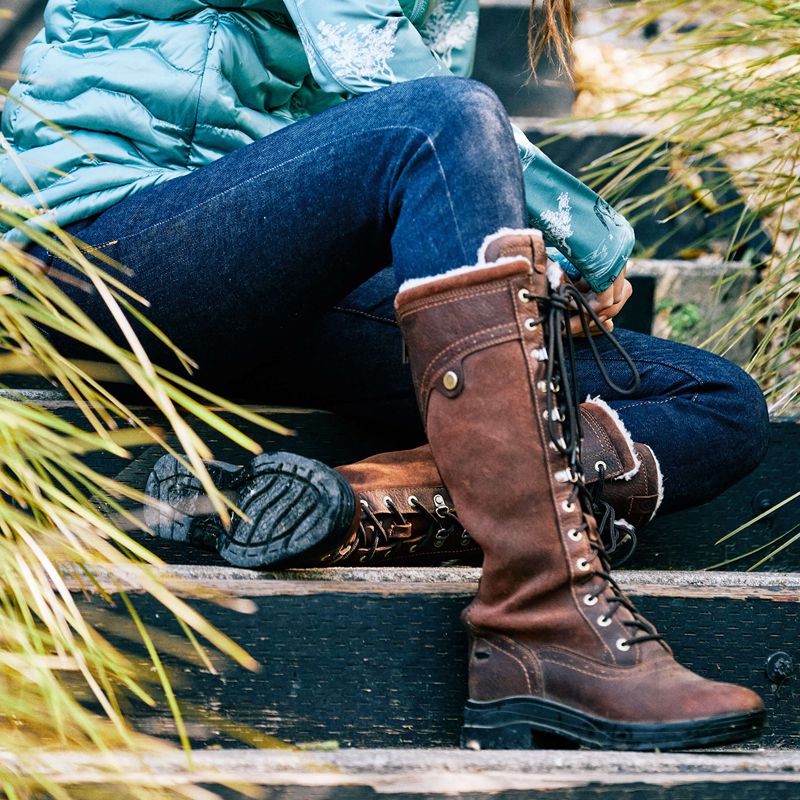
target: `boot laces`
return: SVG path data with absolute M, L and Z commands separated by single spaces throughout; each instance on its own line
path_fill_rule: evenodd
M 434 510 L 430 509 L 412 495 L 407 502 L 415 511 L 426 518 L 427 524 L 421 535 L 401 537 L 397 534 L 401 531 L 411 531 L 412 524 L 389 496 L 384 500 L 388 513 L 375 511 L 366 499 L 360 499 L 362 517 L 352 539 L 345 544 L 332 559 L 332 563 L 337 563 L 348 559 L 358 553 L 358 562 L 369 563 L 379 556 L 386 558 L 414 553 L 428 546 L 438 549 L 442 548 L 451 537 L 458 536 L 462 549 L 473 545 L 474 541 L 463 527 L 454 512 L 441 498 L 434 501 Z
M 606 468 L 602 464 L 598 468 L 598 479 L 593 488 L 587 487 L 591 500 L 591 504 L 596 521 L 599 534 L 604 544 L 606 555 L 610 556 L 620 550 L 621 545 L 625 545 L 627 549 L 620 552 L 611 562 L 616 569 L 626 563 L 632 556 L 638 543 L 638 539 L 634 527 L 628 523 L 617 519 L 615 509 L 604 498 Z
M 572 487 L 566 507 L 579 503 L 584 513 L 583 521 L 576 530 L 585 534 L 593 555 L 585 560 L 587 584 L 599 578 L 600 584 L 586 596 L 588 601 L 594 601 L 602 595 L 610 606 L 603 619 L 610 621 L 623 607 L 633 618 L 621 621 L 631 632 L 628 638 L 619 642 L 620 647 L 627 649 L 631 646 L 657 640 L 668 652 L 669 647 L 653 625 L 645 619 L 609 573 L 611 566 L 609 556 L 623 541 L 613 509 L 602 498 L 602 474 L 599 484 L 601 488 L 595 498 L 586 484 L 580 458 L 581 434 L 577 383 L 571 379 L 576 373 L 574 341 L 570 326 L 570 315 L 577 309 L 584 335 L 604 381 L 615 392 L 625 396 L 633 395 L 639 388 L 640 376 L 632 359 L 613 334 L 605 329 L 597 315 L 577 288 L 570 283 L 565 283 L 551 290 L 546 298 L 538 298 L 546 310 L 540 322 L 545 324 L 546 346 L 546 416 L 548 436 L 552 447 L 566 458 Z M 610 377 L 589 326 L 592 321 L 624 360 L 632 376 L 632 383 L 626 387 L 619 386 Z M 599 513 L 600 519 L 596 529 L 592 528 L 585 515 Z M 631 557 L 632 548 L 625 558 Z

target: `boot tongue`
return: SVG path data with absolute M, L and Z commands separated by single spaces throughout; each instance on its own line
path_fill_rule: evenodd
M 504 258 L 524 257 L 530 262 L 537 272 L 544 273 L 547 265 L 546 251 L 540 233 L 531 231 L 499 235 L 489 240 L 485 247 L 483 258 L 484 262 L 489 264 Z

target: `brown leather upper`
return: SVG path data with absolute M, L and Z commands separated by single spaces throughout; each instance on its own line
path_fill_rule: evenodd
M 615 479 L 635 471 L 638 465 L 636 456 L 632 449 L 631 442 L 627 439 L 616 420 L 600 404 L 593 402 L 585 402 L 580 405 L 580 419 L 583 439 L 581 451 L 583 472 L 587 483 L 593 483 L 599 479 L 599 465 L 603 466 L 606 479 Z
M 453 503 L 442 482 L 427 445 L 409 450 L 383 453 L 336 469 L 348 482 L 359 500 L 361 511 L 359 526 L 353 533 L 353 537 L 336 553 L 325 557 L 325 563 L 347 564 L 354 563 L 386 566 L 435 565 L 452 562 L 471 565 L 481 564 L 482 552 L 453 514 Z

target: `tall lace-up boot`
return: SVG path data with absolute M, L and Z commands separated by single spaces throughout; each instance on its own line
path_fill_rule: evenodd
M 144 518 L 157 537 L 216 551 L 232 565 L 249 568 L 351 566 L 431 566 L 447 564 L 480 565 L 483 554 L 453 513 L 452 505 L 427 446 L 405 451 L 389 452 L 334 470 L 315 460 L 288 453 L 262 454 L 243 466 L 211 461 L 206 466 L 218 489 L 227 494 L 244 516 L 235 516 L 227 531 L 204 493 L 200 483 L 183 461 L 166 454 L 159 459 L 148 479 L 146 492 L 154 502 L 145 507 Z
M 483 575 L 476 599 L 462 615 L 470 636 L 469 683 L 463 738 L 467 747 L 528 748 L 558 741 L 615 749 L 670 749 L 719 744 L 754 737 L 764 722 L 761 699 L 748 689 L 706 680 L 679 665 L 655 628 L 643 617 L 610 576 L 581 471 L 578 403 L 565 368 L 564 321 L 574 303 L 583 301 L 574 289 L 546 279 L 546 260 L 542 238 L 532 231 L 504 234 L 489 242 L 475 267 L 404 284 L 395 304 L 406 343 L 419 403 L 434 458 L 464 525 L 484 551 Z
M 389 452 L 337 469 L 354 491 L 362 510 L 360 525 L 338 550 L 324 556 L 319 564 L 371 564 L 388 566 L 457 564 L 478 565 L 482 560 L 482 551 L 461 525 L 434 461 L 429 445 L 407 451 Z M 608 553 L 617 552 L 620 562 L 628 559 L 635 548 L 637 531 L 655 515 L 661 500 L 661 473 L 652 450 L 646 445 L 634 442 L 617 414 L 601 398 L 591 398 L 580 405 L 583 438 L 582 461 L 586 482 L 591 490 L 593 508 L 603 524 L 601 532 Z
M 598 397 L 589 399 L 580 405 L 580 417 L 582 433 L 581 460 L 586 484 L 597 489 L 592 493 L 612 506 L 618 519 L 623 519 L 638 530 L 654 517 L 663 500 L 663 480 L 659 464 L 653 450 L 647 445 L 633 441 L 623 422 L 614 410 Z

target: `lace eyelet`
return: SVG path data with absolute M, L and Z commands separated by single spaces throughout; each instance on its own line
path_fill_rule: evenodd
M 415 495 L 410 495 L 407 499 L 409 506 L 413 507 L 416 505 L 421 505 L 418 499 Z
M 606 627 L 610 626 L 612 622 L 612 618 L 602 615 L 597 619 L 597 624 L 601 627 Z
M 588 561 L 584 558 L 579 558 L 576 563 L 577 568 L 581 571 L 587 571 L 590 569 L 590 565 Z
M 524 327 L 529 331 L 534 331 L 538 324 L 536 320 L 532 318 L 529 318 L 524 321 Z
M 539 348 L 537 349 L 533 349 L 530 353 L 530 357 L 535 361 L 543 362 L 548 360 L 548 354 L 546 348 Z
M 630 644 L 627 644 L 625 639 L 621 638 L 617 640 L 616 645 L 617 649 L 623 652 L 626 652 L 630 650 Z
M 567 535 L 571 540 L 577 542 L 582 540 L 583 536 L 581 531 L 573 528 L 568 531 Z
M 532 296 L 528 290 L 523 288 L 519 290 L 518 295 L 519 300 L 524 303 L 528 303 L 532 300 Z
M 564 500 L 561 505 L 563 511 L 569 513 L 575 510 L 575 504 L 569 500 Z
M 597 604 L 600 599 L 590 593 L 585 595 L 583 599 L 584 605 L 591 607 Z
M 604 461 L 600 460 L 599 460 L 595 462 L 594 467 L 595 471 L 599 472 L 601 469 L 606 470 L 607 470 L 607 465 Z

